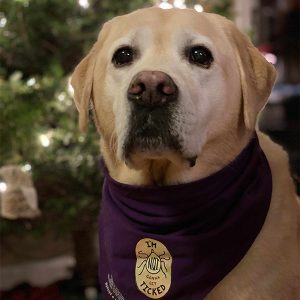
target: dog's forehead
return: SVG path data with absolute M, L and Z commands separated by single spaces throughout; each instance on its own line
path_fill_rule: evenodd
M 148 32 L 156 39 L 163 43 L 175 38 L 179 38 L 185 35 L 189 32 L 209 37 L 211 40 L 215 40 L 217 41 L 224 38 L 222 27 L 220 24 L 220 20 L 216 15 L 205 13 L 199 13 L 191 9 L 175 9 L 165 10 L 158 8 L 150 8 L 146 9 L 142 9 L 129 14 L 112 19 L 109 23 L 109 33 L 108 37 L 110 46 L 115 41 L 125 39 L 130 36 L 130 37 L 143 38 L 143 33 Z

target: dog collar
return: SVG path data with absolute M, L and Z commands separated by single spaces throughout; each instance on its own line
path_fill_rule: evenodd
M 162 299 L 187 299 L 196 300 L 203 299 L 244 257 L 262 228 L 268 211 L 271 198 L 272 180 L 270 169 L 256 135 L 233 162 L 213 175 L 194 182 L 170 186 L 150 187 L 134 186 L 120 183 L 114 180 L 105 172 L 99 227 L 100 253 L 99 273 L 101 286 L 106 299 L 131 300 Z

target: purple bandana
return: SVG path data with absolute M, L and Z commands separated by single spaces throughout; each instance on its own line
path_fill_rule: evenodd
M 100 281 L 105 299 L 129 300 L 166 299 L 176 299 L 201 300 L 240 262 L 251 246 L 263 226 L 269 207 L 272 189 L 272 181 L 270 168 L 256 136 L 232 163 L 211 176 L 194 182 L 170 186 L 133 186 L 116 182 L 106 172 L 103 190 L 102 207 L 100 217 Z

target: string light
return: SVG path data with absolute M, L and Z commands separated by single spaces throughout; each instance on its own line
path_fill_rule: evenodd
M 89 8 L 90 5 L 88 0 L 78 0 L 79 5 L 85 9 Z
M 27 83 L 27 86 L 31 86 L 35 85 L 36 81 L 35 78 L 31 78 L 27 81 L 26 85 Z
M 60 92 L 62 93 L 58 94 L 57 98 L 59 102 L 63 104 L 63 105 L 70 106 L 72 105 L 72 102 L 68 96 L 68 94 L 70 95 L 72 93 L 71 89 L 70 92 L 69 90 L 67 95 L 65 92 Z M 71 97 L 73 97 L 72 95 Z
M 45 134 L 41 134 L 39 137 L 40 142 L 43 147 L 48 147 L 50 145 L 50 141 L 49 137 Z
M 204 11 L 204 9 L 202 5 L 198 4 L 196 4 L 195 6 L 194 4 L 194 9 L 198 12 L 200 13 Z
M 160 8 L 165 9 L 169 9 L 173 8 L 173 4 L 172 6 L 171 4 L 166 1 L 168 0 L 163 0 L 159 5 Z
M 0 28 L 6 27 L 5 26 L 7 22 L 7 19 L 3 16 L 4 17 L 0 17 Z
M 63 102 L 64 101 L 66 97 L 65 93 L 60 93 L 57 97 L 60 102 Z
M 172 5 L 170 2 L 169 4 L 168 0 L 162 0 L 158 5 L 160 8 L 165 9 L 170 9 L 176 7 L 174 8 L 185 9 L 187 7 L 185 3 L 185 0 L 174 0 Z M 197 4 L 195 6 L 194 4 L 194 9 L 199 13 L 204 11 L 203 5 Z
M 186 8 L 185 1 L 186 0 L 174 0 L 174 4 L 173 2 L 174 7 L 182 9 Z
M 7 184 L 4 182 L 0 182 L 0 192 L 4 193 L 7 189 Z
M 22 171 L 27 172 L 31 171 L 32 170 L 32 166 L 28 163 L 27 163 L 21 167 Z

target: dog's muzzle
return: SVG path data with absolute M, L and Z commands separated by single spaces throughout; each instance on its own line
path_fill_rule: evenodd
M 165 73 L 160 71 L 142 71 L 135 75 L 132 80 L 127 91 L 127 97 L 130 107 L 129 130 L 125 142 L 124 149 L 124 153 L 127 157 L 134 153 L 141 151 L 144 152 L 162 152 L 167 149 L 180 150 L 178 135 L 172 131 L 175 112 L 178 102 L 178 90 L 177 86 L 171 77 Z

